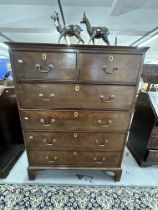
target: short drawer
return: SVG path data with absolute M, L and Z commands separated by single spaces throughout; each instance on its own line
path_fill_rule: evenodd
M 100 81 L 108 83 L 136 83 L 141 62 L 141 55 L 131 54 L 118 54 L 112 53 L 114 54 L 98 53 L 97 55 L 93 53 L 80 53 L 79 58 L 79 64 L 80 80 L 87 81 Z
M 126 135 L 124 134 L 119 134 L 101 133 L 97 133 L 77 132 L 26 132 L 25 134 L 25 138 L 26 144 L 28 148 L 48 148 L 46 149 L 53 148 L 60 148 L 87 149 L 97 149 L 101 150 L 108 149 L 118 150 L 122 150 Z
M 49 81 L 50 80 L 75 80 L 76 76 L 76 55 L 75 53 L 53 52 L 46 52 L 17 51 L 13 51 L 12 53 L 13 65 L 12 67 L 15 72 L 16 79 L 17 81 L 24 80 L 41 80 L 41 81 L 45 80 Z
M 126 132 L 128 129 L 130 117 L 130 113 L 126 112 L 119 112 L 87 111 L 47 111 L 27 110 L 23 110 L 19 113 L 21 113 L 21 119 L 23 127 L 26 130 L 52 130 L 79 131 L 111 131 Z
M 68 151 L 62 150 L 48 150 L 44 151 L 40 150 L 29 150 L 28 153 L 28 159 L 31 166 L 71 166 L 92 166 L 96 167 L 107 166 L 113 167 L 115 166 L 119 166 L 120 162 L 121 154 L 118 152 L 112 152 L 88 151 L 82 151 L 72 150 Z
M 64 84 L 66 85 L 60 84 L 18 84 L 17 87 L 17 94 L 19 97 L 20 106 L 24 108 L 28 108 L 32 107 L 39 108 L 78 108 L 93 108 L 98 109 L 96 108 L 103 109 L 129 109 L 131 108 L 135 90 L 135 87 L 126 86 L 104 85 L 76 85 Z
M 149 142 L 148 147 L 151 149 L 158 149 L 158 136 L 156 137 L 151 137 Z
M 148 153 L 147 161 L 151 162 L 155 163 L 153 162 L 158 163 L 158 150 L 149 150 L 149 155 Z

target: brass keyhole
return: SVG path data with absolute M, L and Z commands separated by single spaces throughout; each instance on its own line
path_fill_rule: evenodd
M 75 87 L 75 91 L 79 91 L 80 88 L 79 85 L 76 85 Z
M 74 151 L 73 154 L 75 156 L 77 156 L 77 151 Z
M 47 58 L 46 53 L 42 53 L 42 60 L 46 60 Z
M 18 63 L 20 64 L 24 62 L 23 61 L 22 59 L 18 59 Z
M 109 61 L 113 62 L 111 61 L 113 61 L 113 56 L 109 56 Z
M 78 117 L 79 113 L 78 115 L 78 112 L 74 112 L 74 117 Z

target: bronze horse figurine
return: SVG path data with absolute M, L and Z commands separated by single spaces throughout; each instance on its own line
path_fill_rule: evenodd
M 87 31 L 90 37 L 89 43 L 90 45 L 91 39 L 94 45 L 95 43 L 95 39 L 100 39 L 101 37 L 103 41 L 108 45 L 110 45 L 108 38 L 108 36 L 110 33 L 108 28 L 106 27 L 99 27 L 91 26 L 90 22 L 86 16 L 84 12 L 83 17 L 81 23 L 81 24 L 85 24 L 86 25 Z
M 63 26 L 63 28 L 60 22 L 59 16 L 57 12 L 54 13 L 56 14 L 50 17 L 53 19 L 53 20 L 57 30 L 60 34 L 60 36 L 58 42 L 59 44 L 62 37 L 64 37 L 66 41 L 67 45 L 68 43 L 66 37 L 69 36 L 69 37 L 74 36 L 78 39 L 78 43 L 77 44 L 81 42 L 84 44 L 84 42 L 80 35 L 80 34 L 82 30 L 80 26 L 79 25 L 69 24 Z

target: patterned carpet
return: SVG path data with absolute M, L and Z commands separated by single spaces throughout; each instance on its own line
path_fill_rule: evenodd
M 103 187 L 99 186 L 63 186 L 41 185 L 24 185 L 7 184 L 3 185 L 0 185 L 0 210 L 103 210 L 151 210 L 158 210 L 158 187 L 131 187 L 107 186 Z

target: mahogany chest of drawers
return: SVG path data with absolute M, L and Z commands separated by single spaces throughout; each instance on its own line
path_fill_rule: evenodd
M 70 46 L 64 45 L 44 44 L 10 43 L 10 55 L 16 88 L 19 109 L 29 164 L 28 169 L 28 174 L 30 179 L 34 179 L 37 170 L 58 168 L 61 169 L 101 169 L 107 171 L 114 172 L 116 181 L 120 180 L 121 174 L 121 164 L 124 148 L 126 138 L 129 128 L 130 121 L 139 79 L 141 72 L 144 55 L 147 48 L 101 46 L 75 45 Z
M 149 166 L 154 164 L 158 164 L 158 93 L 156 92 L 150 92 L 146 93 L 144 92 L 140 92 L 138 98 L 136 105 L 134 116 L 131 125 L 130 134 L 128 140 L 127 145 L 129 149 L 135 158 L 138 164 L 143 167 L 144 166 Z

